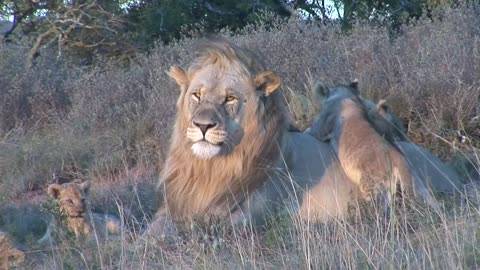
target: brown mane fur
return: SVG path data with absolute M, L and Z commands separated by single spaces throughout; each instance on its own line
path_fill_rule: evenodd
M 273 93 L 266 98 L 264 102 L 247 101 L 247 107 L 243 129 L 244 136 L 240 144 L 228 155 L 206 160 L 196 158 L 190 149 L 187 139 L 184 134 L 187 127 L 190 116 L 184 102 L 187 87 L 183 87 L 177 104 L 178 110 L 168 158 L 164 168 L 160 182 L 164 189 L 168 210 L 175 220 L 187 220 L 208 212 L 220 215 L 227 215 L 245 195 L 267 179 L 274 162 L 280 154 L 283 139 L 288 126 L 283 100 L 279 91 Z M 212 64 L 221 71 L 235 71 L 253 84 L 254 75 L 266 69 L 250 51 L 237 47 L 225 40 L 217 39 L 203 44 L 199 54 L 188 69 L 187 73 L 190 78 L 205 65 Z M 220 207 L 228 212 L 218 212 Z

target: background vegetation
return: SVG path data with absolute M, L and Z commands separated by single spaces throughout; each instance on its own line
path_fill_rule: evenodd
M 136 1 L 124 8 L 126 2 L 104 1 L 48 1 L 48 5 L 41 1 L 0 1 L 4 14 L 16 9 L 35 8 L 21 19 L 13 33 L 20 35 L 18 41 L 9 33 L 0 48 L 0 226 L 14 235 L 19 242 L 28 240 L 24 232 L 40 233 L 46 224 L 26 217 L 44 215 L 37 209 L 46 199 L 46 187 L 50 182 L 77 179 L 93 179 L 91 208 L 97 211 L 116 213 L 128 221 L 131 235 L 135 237 L 154 212 L 157 204 L 154 187 L 165 156 L 174 117 L 178 89 L 165 72 L 171 64 L 185 65 L 194 57 L 196 32 L 209 32 L 228 25 L 221 33 L 264 56 L 268 66 L 282 76 L 284 93 L 300 128 L 307 127 L 316 111 L 308 92 L 312 79 L 323 80 L 332 85 L 358 79 L 363 94 L 370 99 L 388 98 L 393 110 L 406 124 L 410 138 L 446 160 L 456 157 L 470 160 L 472 165 L 455 166 L 464 176 L 478 179 L 480 132 L 480 13 L 477 5 L 467 3 L 430 9 L 422 8 L 418 18 L 396 25 L 391 17 L 382 17 L 381 9 L 369 2 L 343 14 L 340 21 L 329 20 L 320 12 L 308 15 L 309 6 L 321 1 L 293 1 L 289 9 L 278 1 L 256 1 L 271 9 L 270 13 L 247 12 L 248 16 L 221 15 L 216 11 L 242 10 L 228 5 L 234 2 L 195 1 Z M 80 243 L 67 240 L 48 250 L 30 252 L 23 267 L 44 269 L 59 268 L 152 268 L 156 267 L 221 269 L 228 268 L 380 268 L 478 268 L 479 261 L 478 223 L 480 219 L 476 183 L 469 185 L 469 199 L 434 213 L 417 217 L 418 225 L 408 229 L 375 216 L 370 221 L 337 223 L 316 228 L 300 222 L 275 221 L 265 235 L 250 235 L 244 232 L 205 244 L 206 239 L 192 238 L 166 246 L 140 241 L 134 244 L 127 241 Z M 68 28 L 68 24 L 52 22 L 52 18 L 72 18 L 76 16 L 95 19 L 95 28 L 74 28 L 66 40 L 58 39 Z M 198 21 L 198 17 L 180 10 L 187 8 L 215 17 L 182 33 L 177 26 Z M 159 3 L 167 14 L 179 20 L 177 24 L 164 17 L 167 33 L 154 31 L 160 17 Z M 273 14 L 293 9 L 303 9 L 304 16 L 277 16 Z M 57 29 L 41 43 L 37 39 L 50 29 Z M 304 20 L 305 16 L 318 17 L 314 23 Z M 383 10 L 389 15 L 394 5 L 389 4 Z M 208 7 L 215 7 L 214 15 L 209 14 Z M 185 18 L 172 11 L 188 14 Z M 64 3 L 83 9 L 78 11 Z M 128 56 L 127 62 L 117 56 Z M 168 43 L 154 42 L 158 38 Z
M 25 44 L 29 47 L 28 60 L 30 65 L 35 64 L 35 59 L 43 54 L 47 48 L 59 58 L 64 57 L 77 60 L 79 64 L 91 64 L 95 62 L 95 55 L 100 54 L 104 57 L 120 59 L 129 62 L 136 52 L 150 51 L 157 42 L 168 43 L 175 39 L 194 35 L 199 32 L 215 32 L 221 29 L 227 28 L 233 31 L 241 30 L 248 25 L 264 23 L 260 15 L 268 11 L 279 17 L 286 18 L 300 14 L 303 18 L 319 25 L 335 21 L 340 24 L 345 32 L 350 31 L 355 21 L 366 20 L 376 25 L 387 27 L 391 35 L 395 35 L 403 24 L 424 15 L 431 18 L 433 9 L 440 6 L 456 6 L 459 2 L 451 0 L 389 0 L 385 1 L 345 0 L 232 0 L 223 1 L 213 0 L 112 0 L 0 0 L 0 32 L 6 41 Z

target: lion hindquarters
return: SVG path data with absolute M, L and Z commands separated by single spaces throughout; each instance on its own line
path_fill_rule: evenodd
M 122 225 L 120 219 L 114 216 L 106 214 L 92 213 L 91 216 L 91 220 L 94 227 L 96 233 L 102 236 L 115 235 L 120 235 L 122 232 Z
M 416 193 L 413 181 L 413 177 L 406 160 L 404 156 L 397 151 L 392 147 L 391 152 L 393 167 L 392 176 L 394 180 L 395 187 L 392 188 L 396 191 L 399 185 L 402 193 L 402 195 L 406 195 L 409 198 L 416 198 Z
M 415 198 L 415 193 L 412 176 L 405 157 L 386 141 L 371 130 L 368 140 L 356 141 L 354 137 L 346 141 L 342 139 L 339 145 L 339 160 L 346 174 L 352 183 L 358 186 L 363 198 L 369 201 L 380 194 L 387 194 L 390 202 L 393 194 L 401 194 L 407 198 Z M 347 134 L 350 134 L 347 129 Z
M 393 203 L 393 198 L 399 195 L 403 200 L 407 199 L 410 200 L 418 198 L 415 190 L 414 181 L 406 160 L 405 157 L 393 148 L 387 145 L 388 153 L 385 154 L 384 159 L 382 159 L 383 163 L 378 170 L 376 177 L 381 179 L 384 190 L 388 192 L 390 203 Z
M 421 203 L 429 206 L 433 208 L 437 208 L 438 204 L 433 194 L 429 192 L 425 185 L 417 180 L 413 172 L 409 166 L 407 160 L 405 156 L 399 154 L 402 159 L 399 165 L 393 168 L 393 177 L 395 186 L 390 187 L 392 188 L 390 194 L 398 194 L 398 191 L 400 191 L 402 196 L 402 200 L 406 199 L 411 200 L 413 199 Z M 390 196 L 390 202 L 392 201 Z
M 448 193 L 459 192 L 459 188 L 463 182 L 460 177 L 453 168 L 446 164 L 426 149 L 416 144 L 405 142 L 397 142 L 396 144 L 405 157 L 415 177 L 415 182 L 417 186 L 421 187 L 425 190 L 431 190 L 435 192 L 444 192 Z
M 315 221 L 324 221 L 342 219 L 348 217 L 349 206 L 354 205 L 357 199 L 357 196 L 359 192 L 358 185 L 354 184 L 345 174 L 340 164 L 335 162 L 328 166 L 320 180 L 313 186 L 308 189 L 308 191 L 303 194 L 299 212 L 299 217 L 304 220 Z
M 121 226 L 118 221 L 108 220 L 106 224 L 106 229 L 109 234 L 119 234 L 121 231 Z

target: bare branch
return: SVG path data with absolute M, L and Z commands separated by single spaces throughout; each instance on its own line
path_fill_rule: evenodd
M 104 9 L 95 1 L 81 4 L 74 3 L 68 7 L 53 12 L 46 17 L 49 26 L 47 31 L 39 35 L 29 54 L 29 62 L 31 67 L 42 46 L 47 48 L 56 44 L 58 53 L 57 57 L 61 57 L 62 53 L 65 48 L 72 48 L 95 49 L 102 46 L 107 47 L 114 47 L 119 42 L 123 41 L 120 29 L 124 26 L 124 21 Z
M 36 41 L 34 45 L 30 50 L 28 59 L 28 63 L 29 67 L 32 67 L 34 64 L 35 59 L 38 57 L 40 48 L 49 37 L 50 36 L 55 36 L 56 32 L 56 29 L 51 29 L 46 32 L 43 33 L 36 38 Z

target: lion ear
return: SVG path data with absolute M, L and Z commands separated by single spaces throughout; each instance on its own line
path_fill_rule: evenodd
M 312 91 L 314 95 L 317 99 L 321 100 L 330 95 L 330 88 L 323 83 L 324 82 L 316 81 L 312 89 Z
M 87 180 L 83 182 L 84 183 L 79 184 L 80 189 L 86 194 L 88 194 L 89 190 L 91 186 L 91 182 Z
M 172 65 L 167 73 L 171 78 L 173 78 L 180 87 L 181 90 L 185 89 L 188 84 L 188 78 L 186 73 L 183 69 L 176 65 Z
M 382 100 L 379 100 L 376 107 L 376 111 L 382 116 L 387 114 L 389 110 L 389 108 L 387 104 L 385 99 L 380 99 Z
M 265 96 L 268 96 L 277 90 L 281 84 L 281 80 L 279 76 L 273 72 L 271 71 L 267 71 L 256 75 L 254 79 L 254 83 L 257 90 L 262 91 L 263 91 Z
M 48 188 L 47 192 L 52 198 L 57 199 L 59 197 L 61 190 L 65 189 L 60 185 L 58 184 L 51 184 Z
M 353 94 L 358 96 L 359 94 L 360 96 L 360 93 L 358 85 L 359 84 L 357 79 L 355 79 L 349 84 L 349 88 L 350 87 Z

